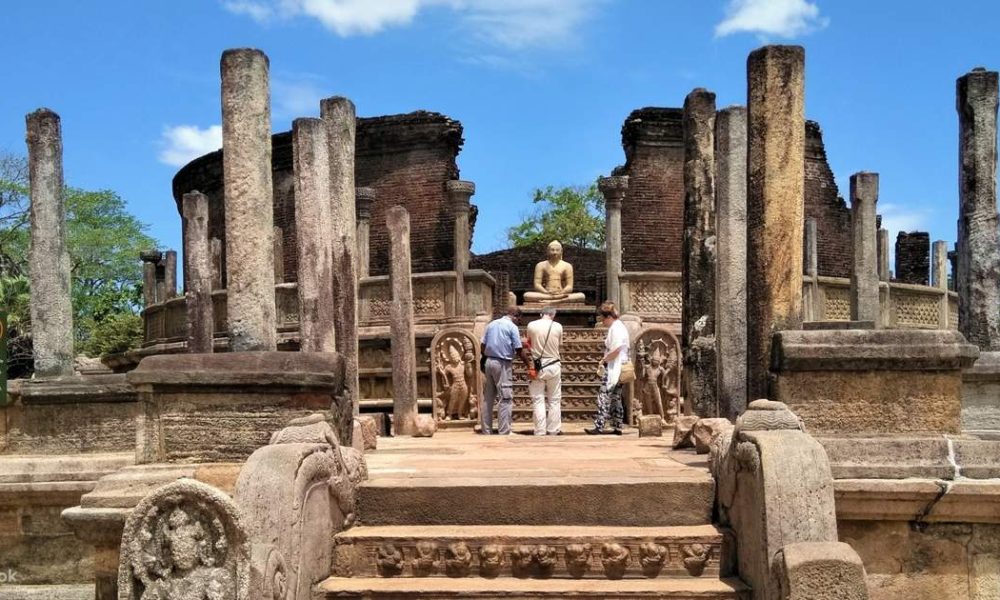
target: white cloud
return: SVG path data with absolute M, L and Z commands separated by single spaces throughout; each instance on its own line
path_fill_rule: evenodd
M 715 37 L 721 37 L 742 32 L 755 33 L 765 37 L 772 36 L 783 38 L 793 38 L 807 34 L 827 26 L 829 22 L 828 18 L 820 16 L 818 4 L 805 0 L 731 0 L 726 9 L 726 18 L 715 27 Z
M 293 75 L 289 76 L 275 76 L 271 81 L 272 105 L 272 119 L 294 118 L 319 115 L 320 100 L 335 94 L 322 88 L 322 78 L 312 75 Z
M 158 157 L 161 162 L 168 165 L 179 167 L 186 164 L 195 158 L 222 148 L 222 125 L 212 125 L 205 130 L 193 125 L 180 125 L 165 128 L 161 138 L 161 151 Z
M 357 35 L 372 35 L 388 28 L 408 25 L 423 11 L 432 8 L 442 8 L 452 10 L 469 29 L 472 37 L 496 46 L 514 50 L 536 47 L 553 47 L 573 42 L 577 30 L 592 14 L 596 6 L 607 0 L 579 0 L 556 2 L 549 0 L 432 0 L 223 0 L 223 7 L 233 13 L 247 15 L 259 22 L 304 17 L 316 19 L 328 29 L 342 37 Z

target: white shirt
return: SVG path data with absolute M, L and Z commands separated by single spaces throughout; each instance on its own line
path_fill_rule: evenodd
M 608 388 L 614 387 L 618 382 L 620 376 L 622 364 L 629 361 L 629 349 L 630 343 L 628 331 L 626 327 L 619 319 L 615 319 L 609 328 L 605 340 L 605 344 L 606 352 L 610 352 L 616 348 L 621 348 L 620 352 L 607 365 L 607 384 Z

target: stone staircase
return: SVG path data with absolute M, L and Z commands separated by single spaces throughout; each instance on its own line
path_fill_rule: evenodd
M 596 372 L 604 351 L 605 328 L 586 328 L 565 326 L 563 332 L 561 355 L 562 379 L 562 421 L 567 422 L 579 422 L 591 420 L 595 413 L 597 393 L 602 381 Z M 526 368 L 518 359 L 514 363 L 515 384 L 514 389 L 514 421 L 532 422 L 532 405 L 528 390 L 528 382 Z M 524 328 L 522 328 L 522 337 L 526 336 Z
M 526 436 L 477 436 L 468 433 L 444 432 L 429 440 L 382 439 L 376 452 L 368 455 L 370 478 L 358 491 L 359 525 L 335 536 L 333 574 L 315 587 L 314 598 L 388 599 L 491 598 L 520 599 L 572 597 L 602 599 L 661 598 L 680 600 L 749 600 L 747 588 L 733 575 L 731 534 L 711 524 L 714 482 L 702 463 L 687 464 L 669 457 L 668 444 L 628 435 L 621 438 L 568 435 L 557 438 Z

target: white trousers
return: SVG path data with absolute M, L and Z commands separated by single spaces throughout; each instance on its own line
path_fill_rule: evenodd
M 529 381 L 529 393 L 532 399 L 535 435 L 556 434 L 561 428 L 561 367 L 560 362 L 544 367 L 538 374 L 536 379 Z

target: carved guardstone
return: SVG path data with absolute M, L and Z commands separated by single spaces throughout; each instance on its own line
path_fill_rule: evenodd
M 141 500 L 127 519 L 123 532 L 118 582 L 119 600 L 208 600 L 250 600 L 249 546 L 236 504 L 224 493 L 209 485 L 190 479 L 181 479 L 158 489 Z
M 482 385 L 479 363 L 480 348 L 475 337 L 465 330 L 459 329 L 448 329 L 440 332 L 432 339 L 431 348 L 432 390 L 434 401 L 434 417 L 440 421 L 477 420 L 479 407 L 478 398 Z

